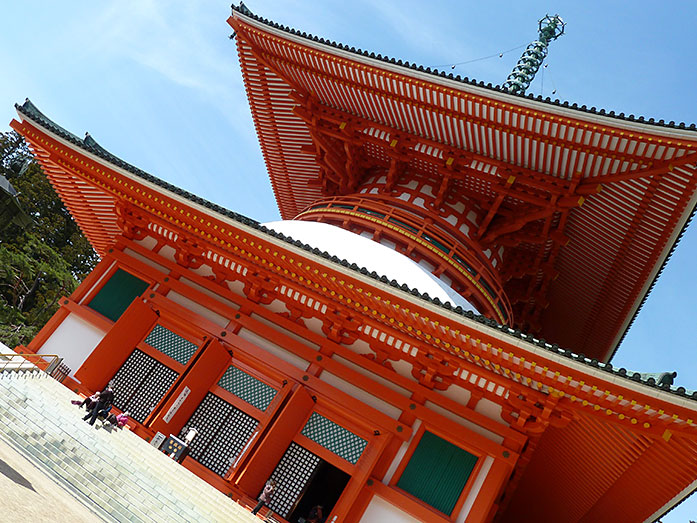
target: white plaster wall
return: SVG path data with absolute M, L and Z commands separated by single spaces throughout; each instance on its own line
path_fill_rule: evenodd
M 421 523 L 417 519 L 388 502 L 377 496 L 373 496 L 360 521 L 362 523 Z
M 334 354 L 332 358 L 355 371 L 373 380 L 378 382 L 388 388 L 406 397 L 411 395 L 410 391 L 376 374 L 374 374 L 368 370 L 338 355 Z
M 389 248 L 389 249 L 396 250 L 397 245 L 396 244 L 395 242 L 390 241 L 386 239 L 381 239 L 379 243 Z
M 194 273 L 199 275 L 203 277 L 211 276 L 215 276 L 214 272 L 210 266 L 205 264 L 202 264 L 202 265 L 191 271 Z
M 151 259 L 147 257 L 143 256 L 136 252 L 126 247 L 123 252 L 129 256 L 135 258 L 143 263 L 156 269 L 164 274 L 168 274 L 169 270 L 165 267 L 156 263 Z
M 176 260 L 175 256 L 176 252 L 174 248 L 168 245 L 164 245 L 158 252 L 159 255 L 166 259 L 171 261 L 176 262 Z
M 501 418 L 502 406 L 492 401 L 485 398 L 481 398 L 478 402 L 474 410 L 479 413 L 483 414 L 489 418 L 508 427 L 510 425 Z
M 455 521 L 457 523 L 464 523 L 464 522 L 481 490 L 483 483 L 493 464 L 494 460 L 491 456 L 487 456 L 484 461 L 483 465 L 479 472 L 471 489 L 466 498 L 462 508 Z
M 166 296 L 170 300 L 194 312 L 216 324 L 224 328 L 228 324 L 229 320 L 192 300 L 171 290 Z
M 374 352 L 366 341 L 359 339 L 358 338 L 355 342 L 349 345 L 345 345 L 345 347 L 358 354 L 374 354 Z
M 325 371 L 321 374 L 320 379 L 368 405 L 388 416 L 394 419 L 398 419 L 402 411 L 398 408 L 380 399 L 360 388 L 331 373 Z
M 420 267 L 429 273 L 435 269 L 435 266 L 427 261 L 428 260 L 422 260 L 418 262 L 419 267 Z M 471 309 L 472 309 L 472 306 L 467 307 Z
M 239 308 L 237 304 L 231 301 L 224 298 L 218 294 L 186 278 L 180 278 L 180 282 L 198 291 L 231 308 L 236 310 Z
M 237 280 L 235 281 L 231 281 L 233 282 L 228 281 L 227 284 L 230 290 L 234 293 L 241 296 L 244 296 L 244 282 L 240 281 L 241 280 Z
M 323 321 L 317 318 L 303 318 L 306 327 L 312 332 L 320 335 L 325 336 L 322 330 Z
M 74 314 L 69 314 L 38 351 L 39 354 L 55 354 L 63 358 L 65 363 L 71 370 L 70 376 L 74 376 L 74 374 L 80 367 L 88 356 L 105 336 L 105 332 L 86 322 Z
M 467 405 L 471 396 L 471 392 L 464 388 L 454 384 L 452 384 L 444 391 L 440 392 L 440 394 L 456 402 L 461 405 Z
M 405 360 L 398 361 L 390 361 L 395 371 L 400 375 L 413 381 L 416 381 L 412 374 L 413 365 Z
M 276 356 L 286 362 L 304 371 L 308 366 L 308 362 L 302 358 L 288 351 L 247 329 L 241 329 L 239 333 L 240 337 L 252 343 Z
M 282 313 L 289 312 L 284 302 L 278 299 L 274 299 L 271 303 L 262 305 L 265 309 L 269 310 L 275 313 Z
M 154 237 L 150 236 L 146 236 L 146 237 L 140 240 L 137 240 L 134 242 L 140 245 L 149 250 L 153 250 L 157 243 L 157 241 Z
M 305 338 L 274 323 L 270 321 L 263 317 L 256 314 L 252 314 L 251 317 L 256 320 L 274 330 L 280 332 L 314 350 L 319 350 L 319 345 L 311 342 Z
M 488 430 L 442 407 L 431 402 L 426 402 L 425 406 L 430 409 L 459 424 L 462 425 L 476 433 L 481 435 L 498 444 L 502 443 L 504 438 L 503 437 Z

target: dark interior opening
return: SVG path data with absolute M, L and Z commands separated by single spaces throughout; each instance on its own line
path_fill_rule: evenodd
M 288 519 L 289 522 L 296 523 L 302 518 L 307 518 L 312 508 L 318 505 L 322 505 L 323 509 L 323 520 L 328 516 L 341 495 L 351 476 L 327 462 L 322 460 L 314 472 L 303 493 L 299 499 L 295 508 Z

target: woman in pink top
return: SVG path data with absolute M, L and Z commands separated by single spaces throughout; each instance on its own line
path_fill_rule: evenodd
M 276 484 L 275 480 L 270 479 L 266 484 L 259 497 L 258 503 L 252 511 L 252 515 L 256 515 L 259 510 L 265 505 L 269 504 L 274 493 L 276 488 Z
M 125 412 L 117 415 L 109 414 L 106 419 L 106 422 L 111 424 L 112 427 L 116 426 L 121 429 L 128 421 L 129 417 L 129 412 Z

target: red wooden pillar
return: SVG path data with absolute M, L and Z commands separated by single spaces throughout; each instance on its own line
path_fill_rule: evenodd
M 487 475 L 474 503 L 467 516 L 466 523 L 482 523 L 491 521 L 495 504 L 501 491 L 504 487 L 510 476 L 512 469 L 512 464 L 499 459 L 495 459 Z
M 384 435 L 372 438 L 369 442 L 356 466 L 356 470 L 333 509 L 329 516 L 336 515 L 340 522 L 355 510 L 354 504 L 358 501 L 360 507 L 360 496 L 373 469 L 388 443 L 389 437 Z
M 203 350 L 189 369 L 184 374 L 168 397 L 154 415 L 148 424 L 153 430 L 166 434 L 178 434 L 210 389 L 214 385 L 221 374 L 231 363 L 232 359 L 230 354 L 219 341 L 214 338 Z
M 302 428 L 314 406 L 314 401 L 308 392 L 302 386 L 295 390 L 279 415 L 267 431 L 265 436 L 244 467 L 235 484 L 250 497 L 255 497 L 262 488 L 265 482 L 270 476 L 295 436 Z
M 76 378 L 86 387 L 94 391 L 102 390 L 125 362 L 140 341 L 150 332 L 157 321 L 158 317 L 151 307 L 139 299 L 135 299 L 89 356 L 75 374 Z

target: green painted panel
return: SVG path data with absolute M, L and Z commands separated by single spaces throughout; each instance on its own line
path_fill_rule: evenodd
M 230 366 L 217 384 L 236 396 L 262 411 L 265 411 L 277 393 L 275 389 L 234 366 Z
M 356 464 L 367 444 L 367 441 L 325 417 L 313 412 L 301 433 L 305 436 L 349 462 L 353 464 Z
M 427 431 L 423 435 L 409 462 L 398 481 L 397 486 L 445 514 L 450 515 L 477 462 L 477 457 L 441 438 Z
M 175 333 L 158 324 L 154 328 L 146 338 L 145 342 L 161 352 L 171 357 L 180 363 L 186 364 L 197 349 L 196 345 Z
M 121 269 L 118 269 L 89 303 L 88 306 L 113 321 L 117 321 L 130 304 L 148 288 L 149 284 Z

